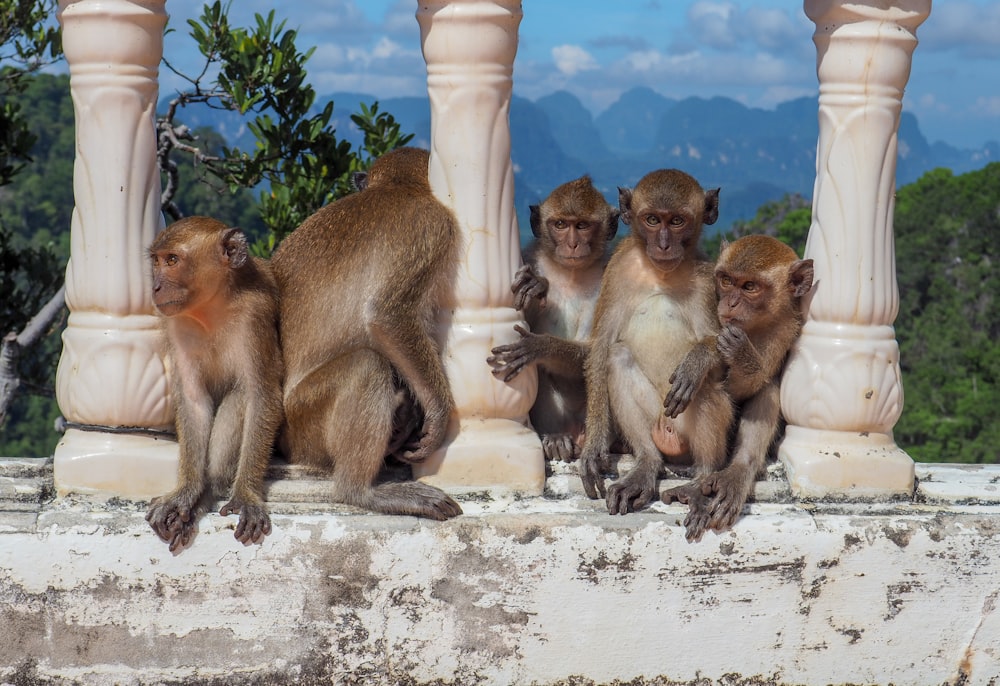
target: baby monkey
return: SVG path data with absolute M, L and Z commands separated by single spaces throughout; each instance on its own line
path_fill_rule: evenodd
M 189 217 L 176 222 L 160 233 L 150 248 L 153 304 L 160 315 L 180 452 L 178 485 L 174 491 L 151 501 L 146 519 L 172 552 L 190 545 L 198 517 L 206 511 L 212 497 L 232 485 L 232 498 L 220 509 L 220 515 L 240 514 L 234 537 L 245 544 L 260 542 L 272 529 L 264 501 L 263 481 L 282 416 L 282 360 L 278 339 L 278 290 L 267 261 L 249 256 L 244 232 L 207 217 Z
M 732 458 L 729 466 L 679 487 L 667 490 L 661 498 L 667 503 L 677 500 L 690 506 L 685 522 L 688 540 L 699 540 L 706 529 L 726 530 L 734 524 L 761 473 L 780 424 L 780 374 L 789 350 L 804 324 L 800 299 L 812 289 L 814 269 L 812 259 L 800 260 L 790 247 L 770 236 L 757 235 L 743 237 L 730 244 L 724 241 L 715 270 L 720 332 L 716 338 L 697 343 L 670 377 L 672 385 L 664 400 L 665 416 L 674 417 L 682 412 L 707 379 L 720 379 L 739 411 Z

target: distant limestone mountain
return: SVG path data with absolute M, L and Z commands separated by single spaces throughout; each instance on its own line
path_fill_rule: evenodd
M 648 88 L 633 88 L 594 118 L 574 95 L 562 90 L 533 101 L 514 95 L 510 116 L 517 208 L 524 236 L 527 231 L 527 206 L 544 198 L 553 187 L 587 173 L 612 204 L 617 204 L 617 186 L 633 186 L 644 173 L 657 168 L 674 167 L 687 171 L 706 187 L 722 187 L 718 230 L 728 229 L 733 221 L 752 218 L 761 205 L 791 192 L 812 197 L 818 127 L 818 102 L 814 96 L 783 102 L 773 110 L 753 109 L 726 97 L 669 99 Z M 975 150 L 958 149 L 941 142 L 930 144 L 921 132 L 915 116 L 903 112 L 898 137 L 897 185 L 909 184 L 932 168 L 945 167 L 960 175 L 1000 159 L 1000 143 L 990 142 Z M 391 112 L 405 132 L 416 134 L 411 145 L 430 146 L 430 109 L 426 96 L 378 99 L 380 111 Z M 182 112 L 178 118 L 191 126 L 212 125 L 232 143 L 245 148 L 253 144 L 245 125 L 232 113 L 193 107 L 191 112 Z M 370 104 L 378 98 L 363 93 L 334 93 L 319 105 L 332 98 L 338 135 L 357 145 L 361 136 L 349 119 L 361 103 Z

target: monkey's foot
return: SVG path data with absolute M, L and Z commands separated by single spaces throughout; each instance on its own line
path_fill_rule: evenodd
M 433 486 L 415 481 L 393 482 L 378 484 L 362 499 L 351 498 L 348 502 L 379 512 L 387 514 L 410 515 L 442 521 L 462 514 L 462 510 L 458 503 L 443 491 Z
M 168 543 L 170 552 L 175 552 L 179 549 L 187 547 L 193 539 L 196 530 L 197 508 L 197 501 L 191 503 L 187 498 L 164 496 L 151 501 L 146 517 L 147 521 L 160 539 Z
M 250 503 L 234 497 L 220 509 L 219 514 L 224 517 L 234 513 L 239 513 L 239 520 L 234 532 L 234 537 L 245 545 L 262 542 L 265 536 L 271 533 L 272 529 L 268 512 L 264 503 Z
M 708 526 L 714 530 L 721 532 L 730 529 L 739 517 L 754 488 L 756 475 L 746 464 L 733 463 L 724 469 L 705 477 L 703 492 L 712 495 L 708 510 L 709 517 Z
M 689 443 L 675 431 L 672 421 L 664 415 L 659 415 L 652 429 L 652 439 L 657 448 L 664 456 L 671 457 L 679 457 L 688 454 L 690 449 Z
M 705 485 L 702 480 L 698 479 L 686 484 L 666 490 L 661 496 L 662 502 L 669 504 L 675 501 L 688 505 L 689 510 L 683 522 L 686 529 L 686 537 L 689 542 L 696 542 L 700 540 L 706 530 L 710 528 L 712 500 L 704 493 Z
M 577 459 L 579 451 L 578 447 L 570 434 L 543 434 L 541 437 L 541 442 L 545 459 L 552 461 L 556 461 L 571 462 Z
M 656 478 L 655 473 L 649 475 L 639 465 L 608 488 L 606 501 L 609 514 L 625 514 L 639 510 L 649 504 L 657 494 Z

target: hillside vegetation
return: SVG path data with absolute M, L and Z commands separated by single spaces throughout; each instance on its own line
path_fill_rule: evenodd
M 927 172 L 914 183 L 898 188 L 895 220 L 900 308 L 895 326 L 901 350 L 905 398 L 904 415 L 896 428 L 896 441 L 919 461 L 1000 462 L 1000 392 L 996 383 L 1000 372 L 1000 328 L 998 248 L 1000 244 L 1000 163 L 959 175 L 943 169 Z M 18 312 L 17 303 L 24 301 L 23 292 L 62 273 L 68 254 L 68 235 L 72 208 L 73 116 L 67 76 L 39 75 L 20 97 L 20 105 L 32 114 L 32 126 L 40 133 L 31 164 L 23 169 L 12 184 L 0 188 L 0 334 L 13 329 L 33 313 Z M 50 396 L 59 346 L 58 330 L 47 340 L 48 352 L 34 376 L 39 387 L 18 397 L 0 434 L 0 456 L 38 456 L 51 454 L 58 437 L 52 427 L 59 410 Z M 215 193 L 188 174 L 176 199 L 187 214 L 208 214 L 233 224 L 257 230 L 260 226 L 249 190 L 233 195 Z M 768 232 L 779 236 L 801 251 L 809 223 L 809 203 L 798 195 L 762 205 L 754 219 L 731 226 L 730 233 Z M 27 269 L 7 263 L 11 245 L 33 246 L 45 257 Z M 540 103 L 540 107 L 559 106 L 564 112 L 572 105 L 556 98 Z M 223 143 L 220 135 L 205 128 L 200 135 Z M 514 127 L 514 149 L 520 148 L 519 128 Z M 572 153 L 581 157 L 587 151 L 577 148 Z M 535 173 L 525 168 L 522 173 L 529 178 Z M 519 194 L 519 206 L 529 201 Z M 390 100 L 383 108 L 393 112 Z

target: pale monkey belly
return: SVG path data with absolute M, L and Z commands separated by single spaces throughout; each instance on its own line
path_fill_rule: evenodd
M 697 340 L 692 324 L 684 315 L 680 305 L 673 299 L 663 294 L 654 294 L 639 303 L 622 331 L 620 343 L 629 349 L 636 364 L 649 381 L 653 384 L 662 400 L 670 386 L 669 379 L 674 370 Z

